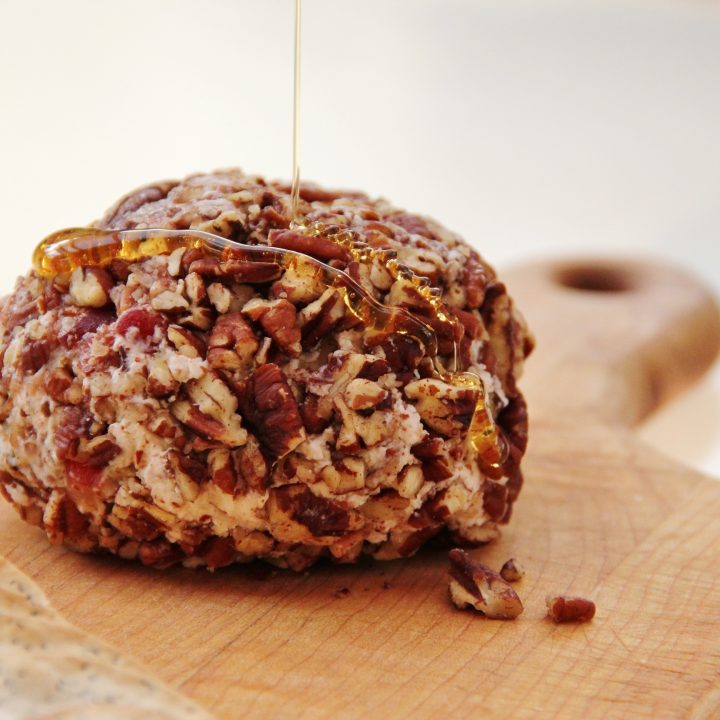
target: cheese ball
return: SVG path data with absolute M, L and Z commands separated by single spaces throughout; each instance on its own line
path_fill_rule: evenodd
M 527 443 L 527 411 L 516 382 L 534 342 L 504 286 L 474 248 L 434 221 L 364 195 L 303 186 L 294 224 L 289 187 L 235 169 L 147 186 L 121 199 L 93 228 L 122 237 L 143 230 L 195 231 L 226 239 L 230 255 L 189 244 L 151 255 L 87 261 L 51 274 L 34 271 L 21 278 L 0 312 L 0 491 L 26 521 L 42 527 L 51 541 L 84 552 L 108 552 L 161 569 L 176 564 L 213 568 L 258 559 L 301 571 L 324 557 L 347 564 L 368 555 L 381 560 L 411 556 L 430 539 L 471 547 L 496 539 L 499 525 L 507 522 L 522 484 L 521 461 Z M 246 246 L 275 249 L 259 262 L 231 253 Z M 405 319 L 403 326 L 373 322 L 384 314 Z M 422 342 L 407 327 L 423 327 L 431 341 Z M 363 313 L 349 300 L 348 286 L 367 312 Z

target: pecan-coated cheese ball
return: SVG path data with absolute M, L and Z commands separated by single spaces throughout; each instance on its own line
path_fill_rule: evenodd
M 95 227 L 115 231 L 154 229 L 203 231 L 244 245 L 283 248 L 293 263 L 241 262 L 192 245 L 153 255 L 83 263 L 54 274 L 32 272 L 21 278 L 0 312 L 0 489 L 25 520 L 44 528 L 51 541 L 82 551 L 105 551 L 161 568 L 177 563 L 214 568 L 259 557 L 299 571 L 323 557 L 351 563 L 365 554 L 381 560 L 409 556 L 434 535 L 468 546 L 490 541 L 507 520 L 522 483 L 520 464 L 527 440 L 527 413 L 516 380 L 533 343 L 502 282 L 472 248 L 437 223 L 359 194 L 303 188 L 298 210 L 304 226 L 341 228 L 373 250 L 361 256 L 329 235 L 309 233 L 291 223 L 289 188 L 232 170 L 149 186 L 124 197 Z M 434 336 L 434 343 L 422 343 L 410 333 L 368 326 L 371 320 L 355 311 L 340 287 L 327 282 L 328 271 L 351 278 L 376 307 L 402 308 Z M 458 382 L 454 370 L 474 373 L 477 385 Z M 393 273 L 388 251 L 394 251 L 402 271 Z M 432 287 L 435 306 L 418 289 Z

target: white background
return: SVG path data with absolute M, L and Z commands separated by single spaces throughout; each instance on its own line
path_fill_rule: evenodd
M 659 255 L 692 268 L 720 293 L 720 4 L 706 1 L 595 0 L 304 0 L 302 175 L 328 185 L 357 187 L 434 216 L 469 239 L 496 266 L 544 255 L 608 254 Z M 32 246 L 51 230 L 92 221 L 121 194 L 147 181 L 233 165 L 274 177 L 290 177 L 292 0 L 131 0 L 110 3 L 96 0 L 0 0 L 0 287 L 4 292 L 27 267 Z M 720 475 L 720 369 L 653 419 L 642 430 L 644 438 L 694 465 Z

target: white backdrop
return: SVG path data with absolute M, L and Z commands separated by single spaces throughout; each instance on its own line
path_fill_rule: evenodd
M 328 185 L 361 188 L 436 217 L 468 238 L 496 265 L 547 254 L 655 254 L 689 266 L 720 291 L 720 4 L 700 1 L 600 0 L 304 0 L 302 175 Z M 233 164 L 277 178 L 290 176 L 292 44 L 292 0 L 130 0 L 116 3 L 87 0 L 0 0 L 0 209 L 4 231 L 0 246 L 0 286 L 4 291 L 27 265 L 32 246 L 51 230 L 93 220 L 119 195 L 144 182 Z M 650 441 L 720 476 L 720 370 L 653 420 L 642 431 Z

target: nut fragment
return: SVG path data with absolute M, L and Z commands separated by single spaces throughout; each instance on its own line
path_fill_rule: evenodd
M 362 490 L 365 483 L 365 466 L 363 460 L 359 458 L 350 457 L 346 457 L 334 464 L 326 466 L 321 472 L 321 477 L 334 493 L 339 494 Z
M 207 289 L 207 293 L 210 301 L 217 311 L 218 313 L 223 314 L 228 312 L 230 308 L 232 300 L 232 294 L 228 288 L 221 283 L 216 282 L 210 284 Z
M 266 507 L 271 532 L 277 538 L 286 542 L 306 542 L 327 539 L 328 543 L 339 537 L 357 529 L 362 525 L 362 519 L 357 513 L 347 510 L 341 505 L 325 498 L 314 495 L 307 486 L 296 484 L 271 489 Z
M 353 410 L 366 410 L 375 407 L 384 401 L 388 395 L 389 392 L 373 381 L 360 378 L 356 378 L 349 383 L 344 392 L 344 399 L 349 408 Z
M 478 398 L 478 390 L 455 386 L 438 379 L 425 378 L 409 383 L 404 389 L 405 395 L 411 400 L 415 402 L 417 411 L 427 426 L 449 437 L 459 430 L 464 430 L 468 428 L 472 419 Z
M 211 480 L 215 484 L 224 492 L 232 495 L 235 491 L 237 483 L 237 477 L 231 455 L 229 451 L 224 449 L 217 449 L 211 451 L 208 456 L 208 463 Z
M 329 239 L 318 236 L 309 236 L 293 230 L 272 230 L 269 234 L 269 245 L 290 250 L 325 261 L 336 259 L 347 259 L 348 253 L 341 245 Z
M 161 292 L 151 300 L 151 305 L 155 310 L 170 313 L 175 313 L 187 309 L 189 305 L 188 301 L 178 292 L 170 290 L 166 290 Z
M 292 357 L 299 357 L 302 351 L 300 330 L 297 326 L 297 312 L 295 306 L 287 300 L 281 299 L 270 301 L 257 298 L 251 300 L 243 307 L 242 312 L 255 322 L 259 322 L 264 330 L 275 342 L 279 348 Z
M 257 431 L 258 438 L 272 458 L 280 458 L 292 451 L 306 439 L 305 430 L 297 403 L 283 371 L 276 364 L 266 364 L 257 368 L 246 384 L 242 402 L 242 412 Z
M 187 329 L 176 325 L 169 325 L 167 333 L 168 339 L 175 347 L 180 354 L 189 358 L 195 358 L 204 356 L 205 352 L 205 344 L 200 338 Z
M 259 345 L 258 341 L 249 325 L 240 313 L 229 313 L 220 317 L 213 328 L 210 338 L 207 358 L 210 365 L 215 368 L 229 370 L 247 368 L 252 364 L 253 357 Z
M 193 304 L 197 305 L 203 302 L 208 293 L 203 278 L 197 273 L 189 273 L 185 279 L 185 290 L 186 294 Z
M 107 272 L 101 268 L 87 268 L 79 267 L 72 273 L 69 291 L 72 300 L 77 306 L 101 308 L 109 302 L 108 290 L 113 286 L 113 281 Z
M 284 298 L 295 304 L 307 304 L 319 298 L 325 290 L 322 268 L 303 256 L 297 256 L 286 270 L 281 279 L 274 283 L 271 289 L 272 296 L 278 298 Z
M 147 388 L 148 392 L 152 397 L 159 398 L 166 397 L 176 392 L 179 388 L 179 384 L 173 377 L 167 362 L 163 357 L 150 357 L 148 360 L 148 377 Z
M 557 595 L 547 595 L 546 602 L 548 609 L 548 617 L 556 623 L 583 622 L 588 622 L 594 617 L 596 610 L 595 603 L 585 598 Z
M 171 405 L 171 411 L 178 420 L 202 436 L 222 443 L 231 447 L 243 446 L 247 440 L 247 432 L 241 427 L 241 417 L 237 414 L 238 400 L 220 378 L 209 373 L 185 385 L 189 399 L 177 401 Z
M 302 309 L 299 314 L 299 318 L 302 329 L 302 343 L 304 348 L 308 349 L 313 347 L 331 331 L 343 317 L 345 313 L 345 307 L 339 294 L 334 288 L 328 288 L 322 296 Z
M 450 564 L 450 592 L 453 603 L 459 608 L 471 607 L 490 618 L 497 619 L 514 619 L 523 612 L 523 605 L 513 588 L 497 573 L 488 567 L 474 560 L 466 553 L 459 549 L 452 549 L 449 554 Z
M 504 563 L 500 571 L 501 577 L 508 582 L 516 582 L 522 579 L 525 574 L 525 569 L 513 558 L 511 558 Z

